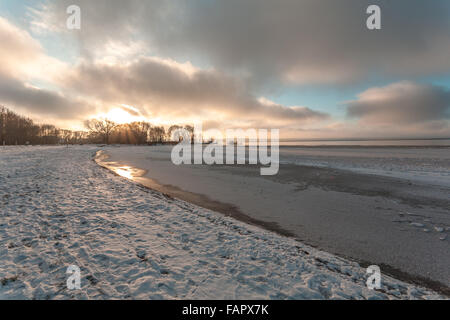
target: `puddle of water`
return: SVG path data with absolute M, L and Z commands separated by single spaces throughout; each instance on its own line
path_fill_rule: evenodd
M 135 178 L 141 177 L 146 174 L 146 170 L 144 170 L 130 166 L 111 161 L 106 160 L 110 157 L 103 151 L 99 151 L 96 155 L 95 160 L 98 164 L 103 166 L 111 170 L 120 176 L 124 177 L 131 180 L 135 180 Z
M 136 175 L 135 171 L 132 167 L 126 166 L 116 167 L 112 166 L 111 169 L 117 174 L 121 176 L 129 179 L 133 179 Z

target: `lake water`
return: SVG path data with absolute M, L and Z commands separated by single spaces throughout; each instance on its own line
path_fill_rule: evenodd
M 450 139 L 419 139 L 415 140 L 411 139 L 405 139 L 393 140 L 389 139 L 383 140 L 308 140 L 290 139 L 280 140 L 280 146 L 428 146 L 432 147 L 441 146 L 450 146 Z

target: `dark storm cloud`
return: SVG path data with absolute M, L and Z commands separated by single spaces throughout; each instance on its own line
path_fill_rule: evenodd
M 450 119 L 450 91 L 442 87 L 404 81 L 379 88 L 372 88 L 362 93 L 358 96 L 358 100 L 352 101 L 348 103 L 347 112 L 349 117 L 357 118 L 372 125 L 381 124 L 404 125 L 420 123 L 424 123 L 437 120 L 443 120 L 443 125 L 445 125 L 445 119 Z
M 83 45 L 90 48 L 113 39 L 128 42 L 132 35 L 146 39 L 152 52 L 178 59 L 195 59 L 205 61 L 216 67 L 232 71 L 248 73 L 255 83 L 275 82 L 280 80 L 300 84 L 332 84 L 347 83 L 376 76 L 399 79 L 450 71 L 450 60 L 448 54 L 450 47 L 450 2 L 446 0 L 399 0 L 395 1 L 379 0 L 285 0 L 275 1 L 271 0 L 181 1 L 127 1 L 103 0 L 93 1 L 75 1 L 81 6 L 83 15 L 83 26 L 79 34 Z M 382 10 L 382 30 L 368 31 L 365 25 L 367 16 L 366 9 L 371 4 L 378 4 Z M 51 6 L 57 6 L 57 12 L 64 12 L 65 5 L 72 4 L 73 0 L 56 2 Z
M 28 86 L 19 80 L 0 74 L 0 104 L 9 107 L 22 110 L 30 114 L 42 116 L 49 116 L 60 119 L 76 119 L 81 117 L 90 111 L 87 105 L 79 101 L 74 101 L 66 97 L 59 93 L 52 91 Z
M 145 117 L 157 115 L 163 118 L 196 116 L 206 121 L 239 120 L 245 119 L 255 125 L 279 125 L 298 129 L 302 123 L 311 121 L 309 130 L 316 130 L 332 136 L 354 136 L 365 130 L 367 136 L 445 135 L 449 132 L 448 89 L 418 83 L 439 75 L 449 76 L 450 68 L 450 2 L 446 0 L 339 0 L 232 0 L 216 1 L 194 0 L 189 1 L 137 0 L 61 0 L 48 2 L 48 6 L 35 13 L 35 27 L 53 32 L 57 29 L 69 42 L 78 39 L 81 51 L 80 64 L 75 65 L 69 74 L 61 72 L 58 85 L 63 93 L 70 92 L 100 104 L 105 108 L 122 104 L 133 106 Z M 273 91 L 288 88 L 288 93 L 294 92 L 294 87 L 303 85 L 314 90 L 353 84 L 364 86 L 367 81 L 374 83 L 395 83 L 388 86 L 370 89 L 359 95 L 357 100 L 348 103 L 348 116 L 361 120 L 356 123 L 337 119 L 318 124 L 312 121 L 327 119 L 326 115 L 304 107 L 287 107 L 259 98 Z M 65 27 L 66 6 L 78 3 L 82 11 L 82 30 L 69 32 Z M 366 9 L 370 3 L 380 5 L 382 12 L 382 30 L 371 31 L 366 28 Z M 189 61 L 200 69 L 188 64 L 180 64 L 174 61 Z M 397 82 L 406 78 L 411 82 Z

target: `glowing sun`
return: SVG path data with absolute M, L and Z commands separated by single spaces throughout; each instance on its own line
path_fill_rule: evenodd
M 139 110 L 133 107 L 126 105 L 122 105 L 121 107 L 117 107 L 110 110 L 106 113 L 101 114 L 96 117 L 101 118 L 105 118 L 114 122 L 120 124 L 130 123 L 140 121 L 147 121 L 144 117 L 140 115 Z

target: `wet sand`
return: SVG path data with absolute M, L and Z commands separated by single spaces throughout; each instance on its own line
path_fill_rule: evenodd
M 281 165 L 278 176 L 268 177 L 259 177 L 259 167 L 243 166 L 188 166 L 174 167 L 170 162 L 158 156 L 145 156 L 142 160 L 115 155 L 113 150 L 108 150 L 113 156 L 108 160 L 102 158 L 101 164 L 118 173 L 117 169 L 135 172 L 127 177 L 141 184 L 166 194 L 236 218 L 291 237 L 333 253 L 358 261 L 363 265 L 378 264 L 383 272 L 404 280 L 420 284 L 449 295 L 450 276 L 448 267 L 450 263 L 448 233 L 450 224 L 448 190 L 444 187 L 424 185 L 406 180 L 372 175 L 358 174 L 342 170 L 291 165 Z M 139 166 L 148 170 L 136 170 Z

